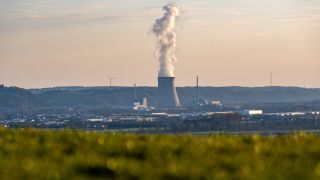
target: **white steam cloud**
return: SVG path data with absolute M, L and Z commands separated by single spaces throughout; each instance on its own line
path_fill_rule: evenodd
M 163 17 L 159 19 L 156 20 L 153 26 L 152 30 L 153 34 L 157 37 L 157 46 L 156 55 L 159 60 L 160 64 L 160 67 L 158 76 L 161 77 L 174 77 L 174 71 L 176 62 L 177 64 L 177 59 L 175 56 L 174 51 L 176 47 L 176 40 L 175 25 L 176 19 L 179 15 L 179 9 L 177 5 L 178 4 L 168 4 L 163 7 L 163 9 L 165 12 Z

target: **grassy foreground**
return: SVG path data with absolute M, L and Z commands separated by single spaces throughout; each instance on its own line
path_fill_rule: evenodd
M 77 131 L 22 130 L 8 129 L 0 129 L 0 179 L 88 179 L 97 178 L 104 179 L 109 178 L 130 179 L 134 178 L 151 179 L 269 179 L 320 179 L 320 136 L 299 134 L 279 137 L 243 136 L 229 136 L 221 135 L 203 136 L 181 135 L 143 135 L 100 133 Z

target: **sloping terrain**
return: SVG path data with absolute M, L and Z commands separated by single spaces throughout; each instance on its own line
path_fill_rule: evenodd
M 25 89 L 14 87 L 8 87 L 0 86 L 0 112 L 3 111 L 18 110 L 25 110 L 37 108 L 43 106 L 45 103 L 39 99 L 36 95 L 33 94 L 29 91 Z
M 38 89 L 34 89 L 28 90 L 15 87 L 1 87 L 0 89 L 0 110 L 4 111 L 11 110 L 19 110 L 17 111 L 41 108 L 58 108 L 73 107 L 94 108 L 98 107 L 102 108 L 111 107 L 130 107 L 134 100 L 134 87 L 65 87 Z M 320 89 L 313 89 L 294 87 L 210 87 L 200 87 L 200 97 L 210 101 L 215 100 L 219 100 L 225 103 L 248 104 L 277 103 L 289 103 L 310 102 L 312 106 L 320 104 L 316 102 L 320 100 Z M 195 104 L 196 94 L 196 89 L 193 87 L 179 87 L 177 89 L 181 104 L 185 106 Z M 157 89 L 154 87 L 137 87 L 137 99 L 140 100 L 144 97 L 147 97 L 150 105 L 155 106 L 156 100 L 156 93 Z
M 201 98 L 203 98 L 209 101 L 218 100 L 228 103 L 264 103 L 287 102 L 304 102 L 320 100 L 320 89 L 313 89 L 293 87 L 256 87 L 252 88 L 244 87 L 200 87 L 199 93 Z M 111 106 L 130 106 L 134 99 L 134 88 L 130 87 L 94 87 L 90 89 L 86 88 L 74 90 L 74 88 L 71 90 L 66 89 L 62 90 L 53 90 L 51 91 L 47 89 L 43 91 L 37 91 L 37 96 L 52 105 L 66 105 L 70 106 L 75 105 Z M 196 96 L 196 89 L 193 87 L 181 87 L 177 89 L 182 105 L 190 105 L 195 102 Z M 138 98 L 147 97 L 150 104 L 154 106 L 156 101 L 156 88 L 152 87 L 137 87 L 137 94 Z

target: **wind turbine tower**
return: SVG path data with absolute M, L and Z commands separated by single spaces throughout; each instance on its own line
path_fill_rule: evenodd
M 114 77 L 107 75 L 109 80 L 109 86 L 112 86 L 112 80 L 116 79 L 116 77 Z

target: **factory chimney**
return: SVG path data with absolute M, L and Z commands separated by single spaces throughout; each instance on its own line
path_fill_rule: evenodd
M 199 78 L 197 75 L 196 80 L 196 102 L 198 106 L 200 105 L 199 96 Z
M 158 83 L 157 102 L 157 108 L 175 108 L 180 107 L 180 104 L 178 96 L 176 91 L 175 84 L 175 77 L 158 77 Z

